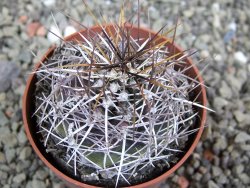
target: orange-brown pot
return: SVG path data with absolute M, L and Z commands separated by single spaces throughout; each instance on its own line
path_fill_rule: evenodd
M 60 166 L 56 164 L 52 157 L 46 152 L 44 147 L 38 138 L 36 121 L 32 116 L 35 107 L 34 104 L 34 95 L 36 79 L 35 74 L 31 74 L 28 80 L 23 98 L 23 104 L 22 108 L 24 125 L 28 139 L 36 153 L 43 162 L 58 176 L 63 180 L 67 182 L 71 187 L 86 187 L 90 188 L 95 186 L 86 184 L 75 179 L 68 174 L 66 174 Z M 144 183 L 138 184 L 130 187 L 137 188 L 156 187 L 160 183 L 164 181 L 169 176 L 175 172 L 187 159 L 192 153 L 199 141 L 204 128 L 205 123 L 206 119 L 206 110 L 202 108 L 197 108 L 199 119 L 196 123 L 195 127 L 200 129 L 196 133 L 192 135 L 185 153 L 176 164 L 175 164 L 168 170 L 158 177 Z M 126 25 L 126 27 L 131 30 L 131 35 L 135 38 L 140 37 L 144 38 L 148 38 L 156 33 L 150 30 L 129 25 Z M 194 78 L 203 84 L 203 80 L 196 66 L 192 62 L 190 58 L 188 58 L 184 61 L 186 61 L 187 66 L 193 66 L 184 73 L 192 78 Z M 195 94 L 201 93 L 197 100 L 198 103 L 205 106 L 207 102 L 205 87 L 201 84 L 194 90 Z M 92 32 L 88 30 L 99 33 L 101 32 L 101 26 L 90 27 L 87 31 L 86 29 L 79 31 L 83 36 L 88 37 Z M 175 44 L 167 43 L 168 47 L 170 47 L 170 53 L 175 53 L 182 52 L 181 48 Z M 66 41 L 82 40 L 78 32 L 77 32 L 65 38 Z M 40 62 L 44 62 L 46 58 L 51 56 L 55 47 L 51 47 L 43 57 Z M 104 26 L 109 27 L 110 31 L 114 33 L 114 28 L 112 24 Z M 159 43 L 168 39 L 159 35 Z M 37 63 L 34 70 L 37 70 L 41 63 Z

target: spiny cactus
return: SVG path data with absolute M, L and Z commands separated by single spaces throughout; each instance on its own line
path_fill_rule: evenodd
M 96 33 L 90 30 L 91 37 L 79 33 L 81 39 L 69 42 L 65 41 L 55 49 L 53 53 L 35 72 L 38 79 L 36 86 L 36 110 L 34 114 L 37 118 L 39 129 L 43 137 L 42 141 L 47 150 L 63 161 L 66 167 L 73 169 L 76 176 L 80 176 L 83 181 L 90 182 L 94 180 L 101 182 L 101 180 L 110 181 L 117 186 L 119 182 L 130 185 L 130 180 L 151 169 L 155 169 L 159 163 L 164 167 L 169 167 L 171 163 L 175 162 L 177 155 L 185 145 L 189 135 L 196 131 L 193 125 L 198 113 L 193 110 L 193 106 L 207 108 L 190 100 L 190 94 L 200 83 L 184 74 L 189 67 L 182 69 L 175 68 L 186 64 L 184 59 L 196 52 L 191 50 L 181 53 L 171 54 L 166 46 L 170 41 L 159 42 L 159 33 L 148 38 L 139 38 L 131 35 L 129 27 L 124 27 L 125 23 L 114 25 L 115 33 L 110 32 L 110 28 L 102 27 L 102 32 Z
M 89 39 L 80 34 L 82 41 L 74 42 L 67 42 L 56 48 L 53 54 L 36 72 L 38 80 L 37 85 L 37 105 L 35 113 L 39 127 L 44 137 L 44 146 L 50 145 L 51 149 L 58 149 L 62 150 L 65 163 L 71 165 L 74 169 L 75 174 L 80 173 L 79 167 L 83 165 L 93 169 L 92 173 L 101 174 L 102 178 L 111 178 L 116 177 L 116 185 L 121 178 L 128 183 L 131 176 L 141 171 L 149 166 L 153 168 L 158 161 L 164 161 L 167 166 L 172 162 L 169 157 L 179 152 L 178 143 L 196 130 L 191 128 L 197 114 L 192 110 L 192 105 L 201 106 L 189 100 L 189 94 L 198 85 L 197 81 L 184 74 L 185 70 L 175 70 L 176 64 L 182 64 L 184 59 L 192 52 L 188 52 L 175 59 L 176 54 L 170 55 L 165 45 L 167 41 L 162 43 L 148 46 L 151 39 L 139 38 L 134 38 L 124 29 L 116 27 L 116 32 L 112 37 L 104 27 L 102 32 Z

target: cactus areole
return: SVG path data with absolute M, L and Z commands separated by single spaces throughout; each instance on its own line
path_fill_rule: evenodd
M 33 74 L 29 77 L 23 100 L 23 119 L 28 138 L 35 151 L 44 163 L 60 177 L 72 185 L 79 187 L 90 187 L 94 186 L 107 187 L 120 187 L 124 186 L 141 187 L 153 186 L 164 180 L 178 168 L 191 154 L 198 142 L 202 133 L 206 117 L 206 95 L 204 85 L 197 68 L 188 57 L 195 52 L 191 50 L 184 51 L 174 44 L 173 40 L 165 37 L 162 34 L 128 24 L 113 24 L 109 25 L 97 26 L 80 31 L 68 37 L 59 45 L 50 49 L 36 66 Z

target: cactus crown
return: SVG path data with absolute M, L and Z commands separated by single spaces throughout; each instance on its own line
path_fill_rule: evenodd
M 188 135 L 196 131 L 193 126 L 197 114 L 193 109 L 193 105 L 203 107 L 190 99 L 189 94 L 199 85 L 198 81 L 187 76 L 184 71 L 191 67 L 179 68 L 186 64 L 185 59 L 194 51 L 188 51 L 180 53 L 170 53 L 167 44 L 171 43 L 171 39 L 159 43 L 159 33 L 163 28 L 155 35 L 145 38 L 138 38 L 131 35 L 129 27 L 125 27 L 125 22 L 113 26 L 114 32 L 111 32 L 110 27 L 101 26 L 101 32 L 97 33 L 89 30 L 91 37 L 78 33 L 81 39 L 73 42 L 64 42 L 54 50 L 53 55 L 40 65 L 39 69 L 35 71 L 38 80 L 36 84 L 36 110 L 34 114 L 37 118 L 39 129 L 42 134 L 44 144 L 49 152 L 60 158 L 64 164 L 73 170 L 76 176 L 80 176 L 83 181 L 92 182 L 93 180 L 106 182 L 110 180 L 115 186 L 119 183 L 129 185 L 132 179 L 140 176 L 146 172 L 151 172 L 160 164 L 165 168 L 175 161 L 177 155 L 185 145 Z

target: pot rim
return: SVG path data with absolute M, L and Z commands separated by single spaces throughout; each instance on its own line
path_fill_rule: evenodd
M 59 170 L 46 159 L 37 146 L 31 134 L 28 123 L 27 114 L 27 108 L 29 99 L 27 98 L 33 79 L 35 79 L 35 74 L 31 74 L 28 79 L 26 85 L 25 91 L 22 100 L 22 113 L 26 134 L 31 145 L 34 150 L 41 160 L 58 176 L 62 179 L 67 181 L 75 186 L 93 188 L 97 186 L 95 186 L 84 183 L 76 180 L 68 176 Z M 143 183 L 135 185 L 129 186 L 131 188 L 139 188 L 153 186 L 160 183 L 177 170 L 187 159 L 191 155 L 199 141 L 203 131 L 206 119 L 207 110 L 203 108 L 201 114 L 200 124 L 199 129 L 196 134 L 193 142 L 188 150 L 182 158 L 175 164 L 171 168 L 161 175 L 153 179 Z M 203 83 L 203 80 L 197 67 L 193 64 L 191 59 L 188 56 L 186 63 L 193 66 L 192 68 L 196 75 L 197 75 L 197 79 L 199 83 Z M 87 29 L 83 29 L 68 36 L 63 39 L 67 41 L 71 40 L 80 33 L 81 33 L 87 30 L 95 30 L 101 27 L 98 25 Z M 44 62 L 47 56 L 55 49 L 55 45 L 51 46 L 38 63 L 36 63 L 34 70 L 37 70 L 42 62 Z M 132 27 L 141 31 L 149 33 L 153 35 L 157 33 L 147 28 L 140 27 L 140 28 L 130 24 L 126 24 L 125 27 Z M 202 103 L 205 107 L 207 103 L 206 91 L 204 86 L 200 85 L 201 89 Z M 175 48 L 180 51 L 183 51 L 181 47 L 180 47 L 174 43 Z M 114 24 L 105 24 L 101 26 L 108 27 L 113 27 Z M 160 36 L 164 41 L 168 39 L 164 36 Z

